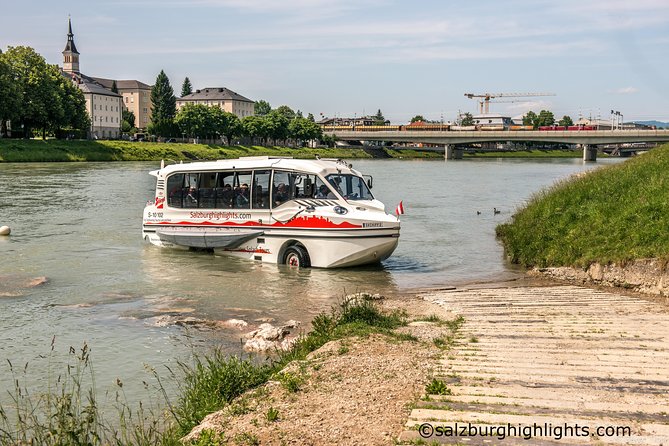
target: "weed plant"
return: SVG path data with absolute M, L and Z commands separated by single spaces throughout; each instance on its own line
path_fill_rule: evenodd
M 498 226 L 496 231 L 503 243 L 507 254 L 511 261 L 527 267 L 569 266 L 586 268 L 596 262 L 604 265 L 613 263 L 624 264 L 629 261 L 642 258 L 658 258 L 665 262 L 669 259 L 669 233 L 666 229 L 666 220 L 669 210 L 669 145 L 663 145 L 645 154 L 616 165 L 604 167 L 559 183 L 534 195 L 525 206 L 513 216 L 511 222 Z
M 19 371 L 9 362 L 10 370 L 16 384 L 11 396 L 11 407 L 0 406 L 0 445 L 30 444 L 50 446 L 73 445 L 180 445 L 180 439 L 209 414 L 229 406 L 234 399 L 248 390 L 258 387 L 272 378 L 278 379 L 291 392 L 298 391 L 306 378 L 288 373 L 278 373 L 291 361 L 304 359 L 310 353 L 329 341 L 352 335 L 368 335 L 372 333 L 392 334 L 392 329 L 406 324 L 406 316 L 399 312 L 383 314 L 374 303 L 364 298 L 353 301 L 345 301 L 330 312 L 318 315 L 313 322 L 313 331 L 300 337 L 289 351 L 279 353 L 263 361 L 226 355 L 219 350 L 206 355 L 194 355 L 191 362 L 179 362 L 177 370 L 170 370 L 172 376 L 178 383 L 178 396 L 174 404 L 170 400 L 158 374 L 153 372 L 165 399 L 167 410 L 158 412 L 141 404 L 135 410 L 129 406 L 123 392 L 123 383 L 118 379 L 115 400 L 116 413 L 112 422 L 106 419 L 96 398 L 97 394 L 89 349 L 86 344 L 78 351 L 71 347 L 66 373 L 49 381 L 48 388 L 44 393 L 32 393 L 18 376 Z M 209 442 L 202 443 L 202 438 L 193 444 L 224 444 L 224 437 L 211 432 L 205 435 Z M 278 419 L 278 410 L 269 410 L 266 417 L 269 422 Z M 255 444 L 255 438 L 243 438 L 249 444 Z M 27 364 L 22 371 L 27 373 Z

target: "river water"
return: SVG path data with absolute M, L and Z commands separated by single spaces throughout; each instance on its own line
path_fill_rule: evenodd
M 163 324 L 164 317 L 178 315 L 210 320 L 243 319 L 252 327 L 267 319 L 281 323 L 293 318 L 307 323 L 316 314 L 327 309 L 346 293 L 367 291 L 396 294 L 411 288 L 450 285 L 512 277 L 520 271 L 505 262 L 502 249 L 494 234 L 495 226 L 509 218 L 534 192 L 572 174 L 619 161 L 608 159 L 586 164 L 579 160 L 532 160 L 488 159 L 447 162 L 387 160 L 352 161 L 356 169 L 374 176 L 374 193 L 391 211 L 401 199 L 405 207 L 399 247 L 393 256 L 380 266 L 339 270 L 291 270 L 284 267 L 198 253 L 162 249 L 144 244 L 140 238 L 142 210 L 147 200 L 153 198 L 154 180 L 147 172 L 158 167 L 156 163 L 62 163 L 0 164 L 0 225 L 12 226 L 12 236 L 0 238 L 0 403 L 7 400 L 7 389 L 14 385 L 6 360 L 28 366 L 27 379 L 43 385 L 47 376 L 60 367 L 70 346 L 80 348 L 85 341 L 91 348 L 98 386 L 102 391 L 112 388 L 118 377 L 125 383 L 130 399 L 141 398 L 141 381 L 150 379 L 145 366 L 154 367 L 161 373 L 194 350 L 220 346 L 233 354 L 241 351 L 240 340 L 245 331 L 232 328 L 205 330 Z M 48 351 L 55 335 L 54 354 Z

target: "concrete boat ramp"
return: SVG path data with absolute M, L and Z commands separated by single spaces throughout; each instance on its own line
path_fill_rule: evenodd
M 661 303 L 615 292 L 561 285 L 557 286 L 473 289 L 424 292 L 422 297 L 464 317 L 465 321 L 451 349 L 445 351 L 437 361 L 433 377 L 447 384 L 440 395 L 427 395 L 414 406 L 398 444 L 429 444 L 504 445 L 638 444 L 669 445 L 669 307 Z

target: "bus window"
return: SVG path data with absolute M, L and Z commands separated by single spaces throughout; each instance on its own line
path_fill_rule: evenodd
M 269 209 L 269 187 L 271 171 L 267 170 L 268 171 L 255 171 L 253 179 L 252 200 L 252 205 L 254 209 Z
M 234 198 L 233 207 L 239 209 L 250 209 L 250 196 L 249 185 L 252 184 L 252 172 L 236 172 L 233 186 L 234 192 Z
M 183 193 L 182 192 L 184 174 L 181 173 L 172 175 L 167 178 L 167 203 L 169 207 L 179 208 L 183 207 L 182 202 Z
M 216 176 L 216 172 L 204 172 L 200 174 L 198 194 L 199 196 L 198 207 L 210 209 L 215 208 L 215 194 Z
M 272 197 L 273 207 L 277 207 L 286 202 L 295 198 L 296 194 L 296 179 L 299 174 L 283 171 L 274 171 L 272 191 Z
M 233 187 L 234 181 L 234 172 L 219 172 L 218 175 L 216 185 L 216 208 L 224 208 L 228 209 L 233 207 L 234 195 Z
M 183 208 L 194 208 L 198 207 L 198 181 L 199 173 L 187 173 L 184 177 L 183 198 Z

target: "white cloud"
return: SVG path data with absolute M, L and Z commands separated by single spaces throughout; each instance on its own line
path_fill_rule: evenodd
M 638 92 L 639 90 L 638 88 L 629 86 L 631 87 L 628 87 L 620 88 L 614 91 L 614 93 L 621 94 L 625 94 L 623 95 L 630 94 L 634 94 Z

